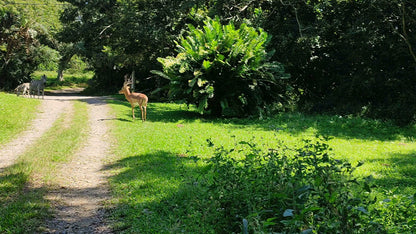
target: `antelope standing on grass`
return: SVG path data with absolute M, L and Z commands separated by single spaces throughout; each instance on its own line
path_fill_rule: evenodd
M 46 75 L 42 75 L 41 79 L 39 80 L 32 80 L 30 83 L 30 92 L 29 90 L 30 96 L 35 96 L 34 92 L 37 91 L 38 98 L 40 98 L 40 92 L 42 93 L 42 97 L 44 100 L 44 90 L 46 83 Z
M 146 121 L 147 107 L 148 97 L 144 94 L 140 93 L 130 92 L 130 87 L 128 86 L 132 84 L 132 80 L 127 78 L 129 77 L 126 74 L 122 89 L 119 92 L 119 94 L 124 94 L 126 98 L 129 102 L 131 104 L 132 110 L 132 115 L 134 120 L 135 118 L 134 110 L 135 106 L 139 106 L 141 111 L 142 121 Z

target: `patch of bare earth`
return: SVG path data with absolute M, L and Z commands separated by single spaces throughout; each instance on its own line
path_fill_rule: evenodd
M 52 207 L 55 211 L 52 219 L 47 221 L 44 227 L 40 228 L 46 233 L 111 233 L 109 226 L 105 219 L 104 202 L 109 199 L 109 192 L 107 184 L 106 174 L 103 170 L 104 163 L 104 159 L 109 156 L 110 140 L 107 136 L 108 128 L 104 120 L 109 119 L 109 110 L 103 98 L 95 97 L 71 96 L 69 93 L 62 96 L 46 96 L 39 109 L 39 114 L 28 129 L 12 141 L 7 144 L 2 146 L 0 150 L 0 172 L 5 168 L 13 165 L 18 156 L 22 154 L 40 137 L 45 133 L 62 114 L 72 110 L 72 101 L 81 99 L 88 103 L 89 123 L 89 130 L 88 137 L 78 152 L 73 156 L 71 161 L 63 165 L 58 171 L 56 177 L 56 183 L 46 197 L 52 203 Z
M 103 209 L 104 202 L 109 199 L 109 194 L 106 177 L 103 171 L 103 160 L 109 156 L 109 139 L 107 139 L 107 133 L 108 129 L 104 120 L 108 118 L 108 108 L 103 100 L 99 98 L 84 99 L 88 103 L 89 121 L 90 128 L 88 138 L 79 152 L 75 154 L 71 161 L 63 165 L 56 179 L 57 183 L 57 188 L 50 192 L 47 197 L 54 205 L 56 212 L 54 218 L 48 221 L 46 225 L 47 232 L 58 233 L 110 233 L 111 231 L 105 220 L 105 213 Z

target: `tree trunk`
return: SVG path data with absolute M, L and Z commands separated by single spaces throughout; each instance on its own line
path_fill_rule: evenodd
M 59 82 L 65 81 L 64 80 L 63 73 L 63 69 L 58 69 L 58 74 L 57 78 Z
M 133 69 L 131 76 L 132 81 L 131 90 L 134 91 L 135 89 L 134 90 L 135 86 L 135 72 Z

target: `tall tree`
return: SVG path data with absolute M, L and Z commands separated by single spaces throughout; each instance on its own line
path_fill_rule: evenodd
M 120 83 L 124 73 L 135 70 L 138 78 L 149 76 L 149 71 L 157 66 L 156 57 L 173 52 L 173 37 L 180 33 L 183 23 L 186 19 L 186 12 L 194 6 L 193 1 L 164 1 L 160 0 L 146 1 L 129 1 L 125 0 L 115 1 L 83 1 L 67 0 L 72 5 L 67 8 L 61 18 L 64 25 L 63 31 L 58 35 L 63 42 L 82 43 L 85 49 L 83 53 L 90 61 L 96 72 L 95 83 L 101 89 L 115 90 L 114 83 Z M 142 79 L 146 88 L 155 89 L 156 81 Z
M 10 89 L 21 83 L 30 79 L 30 74 L 36 69 L 37 65 L 41 62 L 42 56 L 40 48 L 40 44 L 37 38 L 38 32 L 31 27 L 17 11 L 9 7 L 0 7 L 0 84 L 0 88 Z

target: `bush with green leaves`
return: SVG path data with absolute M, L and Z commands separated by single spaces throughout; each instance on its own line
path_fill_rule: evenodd
M 170 80 L 170 95 L 172 99 L 184 101 L 189 104 L 195 104 L 201 113 L 209 113 L 216 116 L 236 116 L 257 115 L 268 109 L 272 103 L 275 107 L 283 108 L 289 99 L 290 88 L 286 80 L 290 76 L 285 73 L 282 65 L 278 62 L 268 61 L 272 53 L 266 52 L 266 46 L 270 38 L 266 32 L 261 29 L 256 29 L 246 24 L 241 24 L 238 29 L 232 24 L 222 25 L 219 18 L 211 19 L 209 18 L 205 20 L 202 28 L 196 28 L 192 25 L 188 25 L 187 35 L 179 37 L 177 44 L 177 57 L 170 56 L 157 59 L 163 66 L 163 72 L 153 71 L 155 73 Z
M 39 32 L 30 27 L 29 23 L 26 23 L 24 17 L 17 12 L 14 8 L 0 6 L 0 85 L 0 89 L 4 89 L 9 90 L 16 87 L 20 83 L 26 82 L 30 80 L 30 76 L 41 62 L 43 54 L 38 40 L 37 39 Z
M 416 193 L 412 196 L 401 194 L 394 190 L 390 190 L 382 192 L 384 199 L 381 199 L 376 203 L 372 206 L 371 210 L 374 221 L 382 224 L 386 228 L 388 233 L 413 233 L 416 229 Z
M 264 152 L 261 147 L 249 142 L 241 142 L 232 149 L 217 147 L 215 156 L 211 160 L 210 165 L 212 174 L 207 177 L 209 190 L 207 196 L 210 200 L 212 217 L 207 218 L 214 224 L 218 232 L 233 233 L 245 230 L 250 232 L 269 233 L 357 233 L 382 232 L 386 231 L 381 219 L 371 215 L 369 209 L 376 201 L 371 194 L 371 184 L 366 180 L 359 180 L 353 177 L 352 173 L 356 167 L 345 161 L 333 159 L 330 155 L 330 149 L 324 138 L 316 140 L 305 140 L 303 145 L 292 148 L 281 144 L 274 148 Z M 246 156 L 237 156 L 242 154 Z

